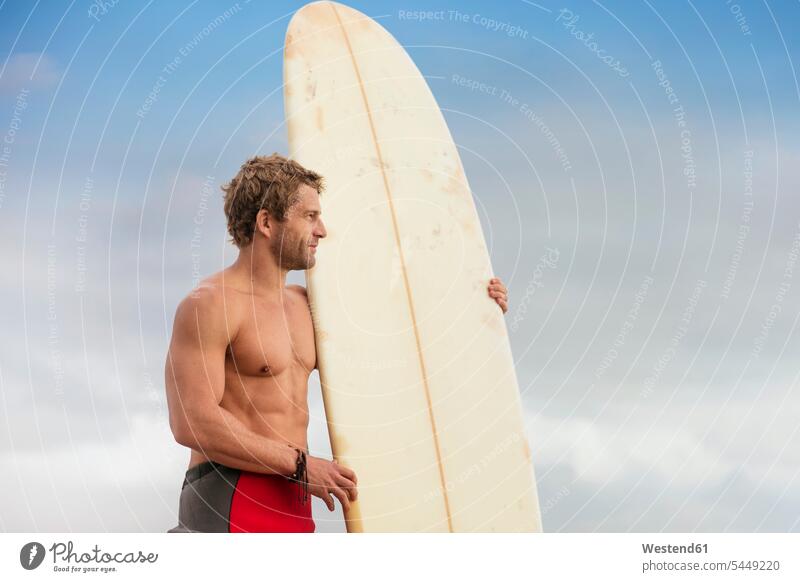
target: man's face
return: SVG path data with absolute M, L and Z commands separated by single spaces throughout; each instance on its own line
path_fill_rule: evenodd
M 321 218 L 321 212 L 318 192 L 312 187 L 302 183 L 298 190 L 299 200 L 286 212 L 286 218 L 283 223 L 275 222 L 275 236 L 271 238 L 271 243 L 270 247 L 279 265 L 288 270 L 297 270 L 308 269 L 314 266 L 316 259 L 316 247 L 320 239 L 325 237 L 327 233 Z

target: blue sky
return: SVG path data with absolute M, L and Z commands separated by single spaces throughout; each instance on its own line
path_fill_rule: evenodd
M 797 289 L 792 249 L 800 228 L 798 154 L 798 4 L 794 2 L 508 2 L 489 3 L 356 2 L 350 5 L 378 19 L 409 52 L 431 86 L 463 156 L 496 271 L 511 288 L 509 323 L 547 531 L 798 531 L 798 486 Z M 252 154 L 287 150 L 282 97 L 282 46 L 287 24 L 299 2 L 120 2 L 101 12 L 93 2 L 32 3 L 0 2 L 0 140 L 11 137 L 5 163 L 0 158 L 0 254 L 6 267 L 0 275 L 0 381 L 8 430 L 0 433 L 0 456 L 13 471 L 2 485 L 11 492 L 0 505 L 0 528 L 9 531 L 163 531 L 172 525 L 186 452 L 170 442 L 161 377 L 174 307 L 200 274 L 210 274 L 235 256 L 226 239 L 218 188 Z M 311 388 L 311 447 L 319 454 L 330 453 L 316 374 Z M 201 252 L 196 265 L 189 259 L 193 220 L 202 218 Z M 319 530 L 341 531 L 341 513 L 329 517 L 315 505 Z M 555 268 L 536 269 L 549 248 L 559 251 Z M 601 60 L 597 50 L 617 61 L 625 76 Z M 674 111 L 679 104 L 685 114 L 682 127 Z

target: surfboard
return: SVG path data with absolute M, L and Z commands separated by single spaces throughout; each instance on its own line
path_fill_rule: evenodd
M 328 236 L 319 243 L 316 266 L 306 272 L 324 405 L 334 457 L 357 473 L 359 497 L 345 517 L 348 532 L 408 532 L 541 531 L 541 518 L 513 359 L 501 309 L 486 293 L 492 270 L 479 218 L 455 143 L 425 79 L 400 44 L 378 23 L 352 8 L 333 2 L 314 2 L 296 11 L 288 27 L 284 56 L 284 97 L 290 157 L 325 176 L 326 188 L 320 199 Z

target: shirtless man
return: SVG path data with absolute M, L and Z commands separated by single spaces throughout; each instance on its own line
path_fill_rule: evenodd
M 323 178 L 292 161 L 275 154 L 248 160 L 229 184 L 223 187 L 228 230 L 239 250 L 238 259 L 229 267 L 203 281 L 177 308 L 165 374 L 171 429 L 177 442 L 192 450 L 180 498 L 179 525 L 170 532 L 314 532 L 309 494 L 320 497 L 333 512 L 335 495 L 346 511 L 357 498 L 357 477 L 349 467 L 307 454 L 307 381 L 317 363 L 312 320 L 304 287 L 285 284 L 288 271 L 314 267 L 317 243 L 326 236 L 319 201 Z M 499 279 L 492 279 L 487 292 L 507 312 L 507 290 Z

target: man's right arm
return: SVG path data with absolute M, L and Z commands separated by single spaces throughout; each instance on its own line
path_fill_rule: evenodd
M 200 452 L 210 459 L 238 469 L 261 473 L 290 475 L 295 471 L 297 452 L 287 444 L 270 440 L 253 432 L 232 414 L 220 406 L 225 384 L 225 352 L 236 330 L 229 328 L 221 289 L 202 286 L 181 302 L 176 313 L 172 337 L 166 364 L 166 386 L 171 430 L 177 442 Z

